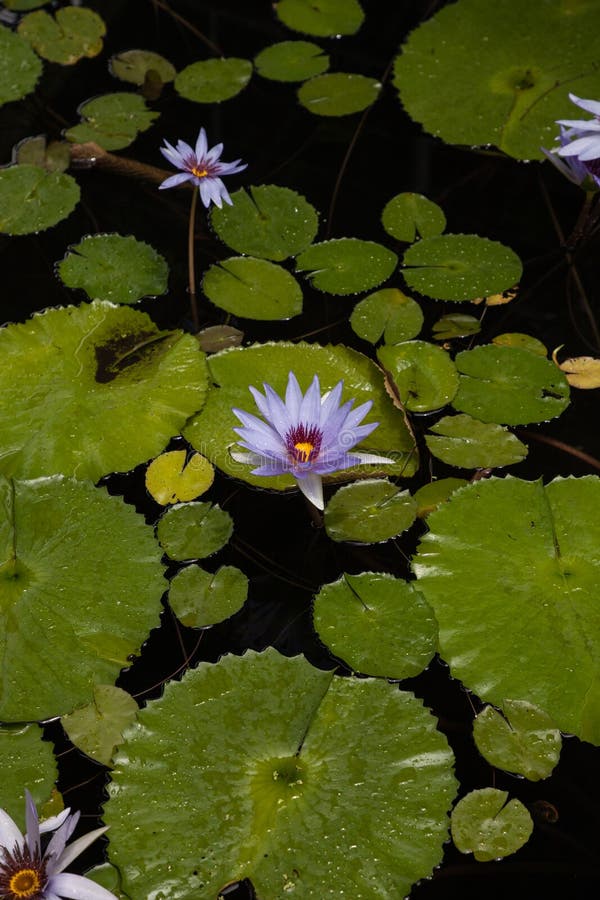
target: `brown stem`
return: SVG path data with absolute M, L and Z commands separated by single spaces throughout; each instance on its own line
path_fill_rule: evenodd
M 153 4 L 167 13 L 186 28 L 200 40 L 214 53 L 218 56 L 223 56 L 222 50 L 186 19 L 182 16 L 173 10 L 165 3 L 160 0 L 152 0 Z
M 97 168 L 129 177 L 138 177 L 157 183 L 164 181 L 172 172 L 168 171 L 133 160 L 110 153 L 94 142 L 88 142 L 81 144 L 72 144 L 70 148 L 73 167 L 84 168 Z
M 595 469 L 600 470 L 600 461 L 594 457 L 558 439 L 545 435 L 539 434 L 523 429 L 517 429 L 517 435 L 540 442 L 545 443 L 580 459 Z
M 194 246 L 195 226 L 197 202 L 199 192 L 197 186 L 193 191 L 190 212 L 188 234 L 188 280 L 190 300 L 190 309 L 195 333 L 199 332 L 199 317 L 197 300 L 196 295 L 196 282 L 195 269 Z

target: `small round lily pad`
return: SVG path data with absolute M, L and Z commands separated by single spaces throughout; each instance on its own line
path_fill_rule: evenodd
M 244 605 L 248 592 L 248 577 L 234 566 L 222 566 L 214 573 L 206 571 L 196 565 L 189 565 L 179 571 L 171 581 L 169 592 L 169 604 L 177 617 L 185 626 L 201 628 L 216 624 L 230 617 Z
M 451 823 L 452 838 L 458 850 L 463 853 L 473 853 L 475 859 L 482 862 L 503 858 L 519 850 L 529 839 L 533 830 L 533 824 L 530 814 L 519 799 L 508 800 L 508 792 L 492 788 L 486 788 L 472 791 L 460 800 L 452 812 Z
M 157 525 L 157 537 L 166 554 L 173 560 L 183 561 L 211 556 L 223 547 L 228 541 L 233 531 L 233 521 L 230 515 L 219 507 L 208 502 L 179 503 L 171 507 L 164 513 Z
M 444 212 L 437 204 L 420 194 L 412 192 L 404 192 L 393 197 L 386 205 L 382 213 L 382 224 L 386 231 L 393 237 L 400 241 L 411 243 L 415 241 L 417 237 L 426 238 L 441 234 L 446 226 L 446 218 Z
M 302 312 L 302 291 L 297 281 L 287 270 L 269 261 L 250 257 L 232 257 L 211 266 L 205 273 L 202 284 L 203 293 L 217 306 L 237 316 L 260 320 L 277 320 L 288 319 Z
M 373 104 L 377 99 L 382 86 L 380 82 L 372 78 L 357 74 L 335 72 L 317 76 L 305 82 L 298 90 L 298 97 L 300 104 L 316 115 L 337 117 L 360 112 Z
M 109 151 L 125 148 L 134 141 L 138 134 L 148 129 L 160 113 L 149 109 L 142 97 L 137 94 L 125 92 L 103 95 L 86 101 L 79 106 L 77 111 L 83 121 L 67 130 L 64 135 L 69 141 L 80 143 L 92 141 Z
M 106 32 L 106 26 L 101 17 L 94 11 L 83 7 L 68 6 L 63 8 L 59 8 L 53 16 L 44 10 L 38 10 L 25 16 L 18 25 L 18 33 L 24 38 L 29 41 L 36 52 L 46 60 L 64 65 L 72 65 L 84 57 L 96 57 L 103 49 L 103 37 Z
M 390 481 L 383 479 L 368 479 L 341 487 L 327 504 L 324 516 L 325 529 L 329 537 L 336 541 L 352 541 L 364 543 L 375 543 L 388 540 L 409 528 L 416 518 L 416 503 L 407 490 L 402 491 Z
M 12 101 L 21 99 L 33 90 L 42 72 L 42 63 L 26 40 L 3 25 L 0 25 L 0 105 Z
M 135 719 L 138 709 L 137 703 L 129 693 L 113 685 L 96 684 L 93 688 L 93 702 L 83 707 L 79 707 L 60 720 L 71 742 L 89 757 L 109 767 L 116 747 L 123 741 L 123 732 Z
M 395 345 L 384 345 L 378 348 L 377 357 L 392 379 L 402 403 L 406 408 L 414 412 L 427 412 L 441 408 L 454 399 L 458 386 L 458 375 L 454 363 L 446 351 L 441 348 L 424 341 L 415 340 Z
M 492 338 L 492 343 L 498 346 L 503 346 L 514 347 L 525 350 L 546 358 L 548 354 L 545 345 L 539 340 L 531 335 L 520 333 L 504 333 Z
M 475 718 L 473 726 L 473 736 L 479 751 L 491 765 L 523 776 L 534 782 L 548 777 L 558 763 L 561 750 L 562 740 L 560 732 L 551 718 L 545 711 L 527 701 L 506 699 L 502 705 L 503 715 L 491 706 L 487 706 Z
M 317 290 L 338 295 L 347 295 L 371 289 L 383 282 L 392 274 L 397 264 L 397 256 L 379 243 L 352 238 L 341 238 L 314 244 L 296 257 L 297 271 L 306 272 L 306 276 Z
M 374 344 L 383 336 L 385 344 L 399 343 L 416 337 L 420 331 L 424 320 L 423 313 L 418 303 L 396 288 L 384 288 L 361 300 L 355 307 L 350 318 L 351 327 L 358 336 Z
M 77 182 L 68 174 L 61 172 L 51 172 L 34 165 L 14 165 L 0 170 L 0 232 L 16 235 L 34 233 L 52 227 L 70 214 L 79 201 L 80 191 Z
M 176 75 L 176 70 L 172 63 L 160 54 L 147 50 L 134 49 L 125 51 L 112 56 L 109 62 L 109 69 L 112 75 L 120 80 L 140 86 L 144 85 L 148 72 L 156 72 L 163 84 L 173 81 Z
M 267 47 L 255 57 L 254 63 L 258 73 L 268 79 L 285 82 L 303 81 L 325 72 L 329 66 L 329 56 L 322 48 L 311 42 L 295 40 L 277 43 Z
M 446 416 L 438 421 L 431 429 L 432 434 L 426 435 L 425 440 L 431 453 L 449 465 L 467 468 L 493 468 L 506 466 L 522 461 L 527 455 L 527 446 L 506 428 L 494 423 L 485 423 L 464 414 L 453 416 Z
M 251 77 L 253 68 L 249 59 L 233 58 L 216 58 L 199 61 L 191 64 L 178 73 L 175 79 L 175 89 L 182 96 L 189 100 L 200 103 L 215 103 L 229 99 L 237 95 L 248 83 Z
M 199 453 L 194 453 L 190 456 L 185 450 L 174 450 L 162 454 L 154 459 L 149 465 L 145 475 L 146 488 L 156 502 L 162 505 L 166 505 L 193 500 L 208 490 L 214 479 L 214 469 L 211 463 Z
M 274 5 L 276 14 L 281 21 L 291 29 L 308 34 L 324 37 L 329 37 L 353 34 L 359 29 L 364 19 L 364 13 L 358 0 L 281 0 Z
M 481 325 L 480 320 L 473 316 L 459 313 L 457 314 L 449 314 L 441 317 L 433 326 L 432 331 L 434 340 L 445 341 L 472 335 L 479 333 L 481 329 Z

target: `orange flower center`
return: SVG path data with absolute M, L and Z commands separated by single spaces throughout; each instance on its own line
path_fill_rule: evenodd
M 39 873 L 36 869 L 30 868 L 25 868 L 17 871 L 11 876 L 8 884 L 8 888 L 10 892 L 9 896 L 16 898 L 31 898 L 36 897 L 42 886 Z
M 208 171 L 205 167 L 201 169 L 197 167 L 193 167 L 190 172 L 195 176 L 201 178 L 205 177 L 208 175 Z

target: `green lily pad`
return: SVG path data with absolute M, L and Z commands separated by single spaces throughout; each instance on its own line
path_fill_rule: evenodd
M 124 729 L 135 721 L 139 706 L 129 693 L 113 685 L 95 684 L 93 688 L 93 699 L 91 703 L 74 711 L 61 719 L 61 723 L 73 744 L 90 757 L 106 766 L 110 766 L 113 754 L 117 746 L 122 742 Z
M 2 0 L 4 7 L 16 11 L 28 11 L 48 4 L 51 0 Z
M 385 390 L 382 375 L 374 363 L 358 352 L 342 346 L 323 347 L 317 344 L 281 342 L 224 351 L 209 357 L 211 387 L 203 411 L 191 421 L 184 431 L 186 439 L 205 454 L 212 462 L 229 475 L 254 485 L 281 490 L 296 486 L 291 476 L 264 477 L 252 475 L 249 466 L 235 461 L 230 454 L 238 438 L 233 429 L 240 424 L 231 410 L 235 407 L 259 415 L 249 389 L 250 385 L 258 387 L 266 380 L 280 396 L 284 396 L 290 370 L 294 371 L 303 390 L 307 389 L 315 374 L 319 376 L 322 392 L 331 390 L 342 378 L 344 382 L 343 401 L 354 398 L 357 405 L 370 400 L 374 405 L 366 421 L 379 421 L 379 426 L 357 449 L 391 457 L 398 461 L 392 465 L 364 465 L 329 476 L 328 481 L 350 480 L 360 473 L 370 476 L 403 474 L 408 477 L 415 472 L 418 462 L 414 444 L 401 412 L 394 407 Z
M 191 501 L 207 491 L 214 481 L 214 469 L 210 462 L 199 453 L 195 453 L 190 456 L 185 450 L 176 450 L 164 453 L 157 457 L 149 464 L 145 477 L 146 488 L 156 502 L 162 505 Z
M 416 503 L 408 491 L 402 491 L 394 484 L 387 480 L 379 479 L 368 479 L 341 487 L 327 504 L 324 516 L 325 529 L 329 537 L 336 541 L 354 541 L 364 543 L 375 543 L 387 540 L 408 529 L 416 519 Z
M 71 164 L 71 156 L 69 144 L 64 141 L 52 141 L 48 143 L 44 135 L 36 135 L 22 139 L 13 149 L 13 162 L 18 165 L 30 165 L 45 169 L 50 172 L 65 172 Z
M 211 224 L 222 241 L 239 253 L 277 261 L 281 261 L 302 251 L 312 242 L 318 230 L 318 218 L 316 210 L 303 196 L 290 189 L 273 185 L 262 185 L 239 190 L 232 195 L 233 206 L 225 205 L 220 209 L 213 206 L 210 216 Z
M 200 330 L 196 335 L 199 345 L 204 352 L 209 353 L 214 353 L 222 350 L 239 346 L 243 343 L 244 336 L 244 332 L 230 325 L 215 325 Z
M 121 879 L 118 870 L 108 862 L 96 866 L 86 871 L 85 877 L 100 885 L 115 895 L 118 900 L 129 900 L 121 890 Z
M 159 620 L 164 582 L 159 549 L 148 526 L 132 508 L 91 483 L 57 476 L 26 481 L 0 480 L 2 564 L 0 568 L 0 653 L 1 665 L 0 718 L 3 722 L 45 719 L 70 712 L 75 706 L 89 703 L 95 683 L 111 683 Z
M 54 17 L 42 9 L 26 15 L 18 25 L 18 33 L 31 44 L 34 50 L 43 58 L 62 65 L 73 65 L 84 57 L 96 57 L 102 50 L 106 26 L 101 17 L 94 11 L 81 7 L 68 6 L 57 10 Z
M 552 362 L 527 350 L 504 346 L 486 345 L 458 354 L 455 361 L 460 377 L 459 389 L 453 404 L 457 410 L 464 412 L 484 422 L 494 422 L 510 425 L 516 425 L 545 421 L 560 415 L 569 404 L 569 386 L 565 376 Z
M 352 34 L 356 33 L 361 26 L 364 19 L 364 13 L 358 0 L 281 0 L 274 5 L 275 13 L 281 21 L 291 29 L 316 36 L 329 37 Z
M 504 291 L 520 279 L 523 267 L 519 258 L 511 249 L 500 243 L 475 235 L 445 234 L 423 239 L 407 249 L 403 258 L 403 276 L 409 287 L 435 299 L 457 301 L 472 300 L 479 297 Z
M 311 42 L 295 40 L 280 42 L 267 47 L 260 52 L 253 60 L 258 73 L 263 77 L 273 80 L 287 82 L 303 81 L 325 72 L 329 67 L 329 55 L 319 46 Z
M 0 232 L 16 235 L 34 233 L 52 227 L 70 214 L 78 203 L 80 196 L 78 183 L 70 175 L 60 172 L 51 172 L 37 166 L 29 165 L 14 165 L 0 170 Z
M 492 766 L 522 775 L 533 782 L 549 777 L 559 760 L 562 741 L 560 732 L 548 714 L 543 710 L 526 701 L 512 700 L 507 699 L 502 703 L 503 715 L 491 706 L 487 706 L 474 719 L 473 734 L 478 750 Z
M 31 47 L 28 42 L 5 26 L 0 25 L 0 105 L 12 101 L 18 100 L 33 91 L 42 72 L 42 63 Z
M 79 106 L 77 110 L 83 121 L 67 130 L 64 135 L 69 141 L 80 143 L 92 141 L 109 151 L 125 148 L 134 141 L 139 133 L 148 129 L 160 113 L 149 109 L 141 96 L 133 93 L 122 92 L 103 95 L 86 101 Z
M 519 0 L 500 0 L 492 5 L 475 0 L 460 0 L 440 10 L 412 33 L 395 62 L 394 81 L 407 113 L 432 133 L 449 142 L 471 146 L 494 144 L 510 155 L 522 159 L 542 159 L 541 146 L 550 147 L 555 141 L 557 119 L 575 117 L 567 95 L 570 90 L 580 97 L 597 97 L 600 93 L 600 73 L 597 66 L 597 50 L 589 36 L 600 30 L 600 9 L 597 4 L 536 0 L 524 4 Z
M 545 358 L 547 357 L 547 349 L 541 341 L 531 335 L 519 333 L 506 333 L 495 336 L 492 340 L 492 343 L 498 346 L 502 346 L 515 347 L 519 349 L 527 350 Z
M 228 542 L 233 532 L 233 521 L 230 515 L 219 507 L 208 502 L 191 502 L 173 505 L 163 514 L 157 525 L 157 537 L 166 554 L 173 560 L 182 561 L 207 557 L 217 552 Z
M 186 673 L 182 681 L 167 684 L 162 699 L 148 702 L 118 753 L 104 819 L 111 829 L 111 859 L 121 872 L 128 897 L 176 896 L 181 900 L 213 900 L 227 882 L 249 877 L 259 897 L 281 898 L 293 890 L 299 897 L 323 897 L 332 884 L 347 897 L 403 896 L 440 861 L 447 832 L 447 809 L 455 789 L 451 753 L 432 716 L 414 696 L 380 680 L 338 678 L 312 667 L 303 657 L 286 658 L 271 649 L 259 654 L 249 651 L 242 657 L 226 656 L 215 665 L 203 663 Z M 189 741 L 190 729 L 199 738 Z M 162 834 L 157 852 L 156 833 Z
M 455 365 L 446 351 L 441 348 L 424 341 L 415 340 L 396 345 L 384 345 L 378 348 L 377 356 L 381 364 L 389 374 L 397 391 L 402 404 L 409 410 L 415 412 L 427 412 L 441 408 L 453 400 L 458 388 L 458 375 Z
M 445 341 L 472 335 L 479 333 L 481 329 L 481 325 L 480 320 L 473 316 L 464 314 L 448 314 L 440 318 L 433 326 L 432 330 L 434 339 L 440 341 Z
M 424 318 L 420 305 L 396 288 L 384 288 L 361 300 L 355 307 L 350 318 L 351 327 L 357 335 L 374 344 L 383 336 L 385 344 L 393 344 L 412 339 L 420 332 Z
M 473 853 L 475 858 L 481 862 L 503 858 L 519 850 L 529 839 L 533 830 L 533 821 L 525 806 L 517 799 L 508 800 L 508 792 L 492 788 L 486 788 L 471 792 L 461 799 L 452 812 L 451 823 L 452 837 L 456 847 L 463 853 Z
M 338 295 L 349 295 L 374 288 L 391 276 L 398 262 L 396 254 L 377 243 L 353 238 L 341 238 L 314 244 L 296 257 L 297 271 L 307 272 L 307 277 L 314 288 L 321 291 Z
M 57 272 L 66 287 L 83 289 L 90 299 L 108 300 L 117 303 L 132 304 L 144 297 L 164 294 L 167 290 L 168 266 L 164 258 L 149 245 L 131 236 L 123 236 L 116 234 L 100 234 L 86 237 L 78 244 L 71 247 L 63 260 L 58 263 Z
M 196 62 L 188 66 L 178 73 L 175 79 L 175 89 L 182 96 L 189 100 L 200 103 L 211 103 L 220 102 L 234 97 L 244 89 L 250 80 L 253 69 L 252 63 L 248 60 L 239 58 L 213 58 Z
M 387 574 L 363 573 L 359 575 L 344 574 L 337 582 L 324 585 L 315 597 L 313 609 L 314 626 L 320 638 L 332 653 L 356 672 L 388 678 L 401 679 L 415 676 L 425 669 L 437 651 L 437 622 L 430 606 L 412 584 Z
M 203 293 L 217 306 L 235 315 L 251 319 L 266 320 L 275 320 L 288 319 L 301 313 L 303 300 L 301 288 L 295 278 L 280 266 L 265 260 L 248 257 L 232 257 L 211 266 L 205 273 L 202 284 Z
M 163 84 L 173 81 L 176 75 L 176 70 L 171 62 L 159 54 L 148 50 L 132 49 L 112 56 L 109 61 L 109 69 L 112 75 L 120 80 L 140 86 L 144 85 L 149 72 L 155 72 Z
M 451 495 L 459 488 L 469 483 L 465 479 L 450 477 L 435 480 L 425 485 L 417 490 L 414 495 L 414 499 L 417 505 L 417 516 L 420 518 L 425 518 L 432 512 L 448 500 Z
M 234 566 L 222 566 L 214 573 L 208 572 L 195 565 L 190 565 L 179 571 L 172 580 L 169 592 L 169 603 L 177 618 L 186 626 L 202 628 L 216 624 L 228 618 L 238 611 L 246 602 L 248 591 L 248 577 Z
M 600 520 L 596 513 L 600 499 L 600 479 L 590 476 L 581 478 L 557 479 L 548 485 L 511 478 L 477 481 L 459 491 L 428 517 L 429 532 L 423 537 L 413 564 L 420 589 L 434 609 L 440 626 L 440 652 L 457 678 L 486 701 L 501 707 L 506 697 L 518 697 L 545 709 L 560 729 L 600 745 L 600 675 L 598 664 L 600 649 L 600 615 L 596 592 L 600 577 Z
M 20 827 L 25 826 L 25 787 L 29 790 L 38 808 L 49 799 L 58 774 L 52 744 L 42 740 L 42 731 L 36 723 L 31 725 L 9 727 L 4 725 L 0 727 L 0 764 L 3 774 L 0 784 L 0 808 L 10 815 Z
M 528 454 L 527 446 L 506 428 L 492 423 L 486 424 L 468 415 L 445 416 L 430 428 L 432 435 L 426 435 L 425 439 L 430 452 L 439 459 L 449 465 L 472 469 L 479 468 L 495 468 L 509 465 L 522 461 Z
M 375 79 L 357 74 L 336 72 L 317 76 L 305 82 L 298 90 L 298 97 L 300 104 L 314 114 L 322 116 L 343 116 L 362 111 L 374 103 L 378 97 L 382 86 L 380 82 Z
M 386 231 L 393 237 L 400 241 L 413 243 L 417 237 L 426 238 L 441 234 L 446 226 L 446 218 L 444 212 L 438 205 L 421 194 L 410 192 L 404 192 L 393 197 L 385 206 L 382 215 L 382 224 Z
M 61 472 L 95 480 L 112 471 L 125 471 L 161 452 L 170 439 L 202 404 L 207 380 L 205 360 L 194 338 L 179 331 L 161 332 L 149 317 L 128 307 L 97 301 L 82 306 L 47 310 L 23 324 L 10 325 L 0 329 L 0 353 L 5 364 L 0 368 L 0 392 L 12 400 L 0 410 L 0 469 L 4 474 L 33 478 L 50 473 Z

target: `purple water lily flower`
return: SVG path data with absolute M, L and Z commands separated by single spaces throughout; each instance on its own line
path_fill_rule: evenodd
M 227 164 L 219 160 L 223 149 L 223 143 L 218 144 L 208 150 L 206 131 L 201 127 L 194 149 L 184 141 L 179 140 L 175 148 L 165 140 L 165 147 L 160 148 L 161 153 L 172 164 L 182 172 L 169 177 L 160 184 L 159 189 L 168 189 L 189 181 L 198 186 L 202 202 L 207 209 L 211 202 L 221 209 L 223 200 L 230 205 L 233 204 L 221 177 L 241 172 L 248 166 L 239 159 Z
M 79 812 L 71 814 L 68 808 L 59 815 L 40 823 L 35 805 L 29 792 L 25 790 L 26 834 L 22 834 L 13 820 L 4 810 L 0 809 L 0 897 L 4 900 L 59 900 L 66 897 L 75 900 L 116 900 L 115 895 L 91 880 L 82 876 L 64 873 L 64 869 L 107 829 L 99 828 L 79 838 L 65 847 L 79 820 Z M 41 849 L 41 834 L 55 831 L 42 855 Z
M 241 439 L 238 443 L 243 451 L 234 450 L 231 455 L 236 461 L 253 465 L 252 474 L 263 476 L 290 474 L 296 479 L 299 488 L 314 506 L 322 510 L 324 506 L 321 476 L 361 464 L 391 464 L 393 459 L 358 451 L 348 452 L 357 444 L 373 432 L 379 423 L 360 424 L 371 408 L 373 401 L 368 401 L 353 409 L 354 399 L 349 400 L 340 405 L 344 381 L 340 382 L 322 397 L 317 375 L 304 395 L 294 374 L 290 372 L 284 401 L 269 384 L 264 384 L 264 395 L 253 387 L 249 389 L 264 420 L 237 408 L 232 409 L 243 426 L 234 429 Z
M 569 94 L 570 100 L 576 105 L 595 116 L 591 120 L 557 120 L 560 130 L 559 145 L 549 150 L 541 148 L 546 157 L 570 180 L 588 190 L 597 190 L 600 186 L 600 102 L 580 98 L 573 94 Z
M 561 149 L 570 145 L 573 135 L 577 133 L 576 129 L 568 128 L 561 124 L 558 139 L 561 145 L 548 150 L 542 147 L 542 151 L 548 160 L 566 177 L 572 182 L 588 190 L 596 190 L 600 188 L 600 159 L 583 161 L 576 155 L 568 155 L 564 157 L 560 155 Z

